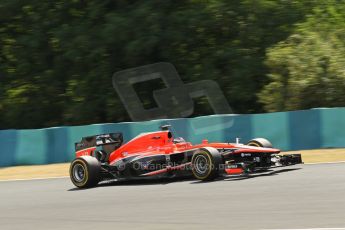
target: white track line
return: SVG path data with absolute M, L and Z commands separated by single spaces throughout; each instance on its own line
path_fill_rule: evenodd
M 345 230 L 345 228 L 299 228 L 297 229 L 260 229 L 263 230 Z
M 58 179 L 69 178 L 69 176 L 62 176 L 60 177 L 50 177 L 34 178 L 18 179 L 8 179 L 0 180 L 0 182 L 4 182 L 17 181 L 24 181 L 39 180 L 54 179 Z
M 334 164 L 341 163 L 345 163 L 345 161 L 337 161 L 335 162 L 324 162 L 310 163 L 305 163 L 306 165 L 310 165 L 325 164 Z

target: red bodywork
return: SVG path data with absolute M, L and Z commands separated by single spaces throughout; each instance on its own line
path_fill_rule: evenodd
M 212 147 L 218 149 L 231 149 L 233 150 L 232 154 L 251 153 L 256 153 L 260 152 L 276 154 L 275 153 L 280 153 L 280 149 L 258 147 L 243 145 L 244 144 L 224 143 L 209 143 L 208 140 L 204 140 L 199 144 L 193 145 L 189 142 L 183 141 L 178 143 L 174 143 L 173 137 L 170 131 L 156 131 L 158 132 L 143 133 L 126 143 L 110 153 L 108 163 L 111 165 L 124 158 L 136 155 L 147 156 L 178 153 L 200 148 L 207 147 Z M 76 158 L 84 155 L 93 155 L 93 153 L 96 149 L 96 147 L 93 147 L 85 149 L 76 152 Z M 226 173 L 242 173 L 235 170 L 235 169 L 229 169 Z

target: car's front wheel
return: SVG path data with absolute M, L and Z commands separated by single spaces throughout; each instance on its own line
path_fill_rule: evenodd
M 205 181 L 209 181 L 214 179 L 219 176 L 220 172 L 220 168 L 222 164 L 222 157 L 220 153 L 217 149 L 209 147 L 205 148 L 203 148 L 194 153 L 191 161 L 192 165 L 192 170 L 193 176 L 197 179 Z
M 100 180 L 100 176 L 101 168 L 100 163 L 96 158 L 89 156 L 81 156 L 83 157 L 79 157 L 72 161 L 70 168 L 70 178 L 73 184 L 79 188 L 87 188 L 96 186 L 99 182 Z
M 272 143 L 268 140 L 264 138 L 257 138 L 250 140 L 246 145 L 258 147 L 270 148 L 274 148 L 273 147 Z

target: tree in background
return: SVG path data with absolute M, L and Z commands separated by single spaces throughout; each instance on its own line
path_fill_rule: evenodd
M 128 121 L 129 117 L 111 84 L 112 74 L 120 70 L 163 61 L 173 63 L 186 83 L 204 79 L 211 79 L 218 82 L 235 113 L 266 112 L 256 95 L 266 84 L 269 89 L 271 79 L 266 76 L 270 72 L 265 64 L 266 51 L 288 38 L 295 29 L 295 24 L 306 21 L 306 16 L 318 13 L 312 10 L 320 4 L 313 0 L 299 1 L 254 0 L 231 1 L 225 0 L 153 1 L 117 0 L 91 1 L 75 0 L 67 1 L 1 0 L 0 6 L 0 128 L 35 128 L 53 126 Z M 152 84 L 137 86 L 137 93 L 141 95 L 152 94 Z M 196 102 L 200 111 L 196 115 L 207 114 L 207 107 L 204 99 Z M 270 97 L 280 97 L 267 93 L 262 93 L 261 100 L 268 107 Z M 143 103 L 149 105 L 148 99 L 143 96 Z M 289 107 L 281 106 L 278 110 L 283 110 Z M 267 63 L 270 68 L 270 59 L 269 53 Z M 283 75 L 276 71 L 272 75 Z M 326 3 L 331 7 L 335 2 Z M 153 87 L 163 87 L 159 83 Z M 274 110 L 267 107 L 268 111 Z
M 287 39 L 268 49 L 266 62 L 271 71 L 269 77 L 271 81 L 259 94 L 260 100 L 264 104 L 267 111 L 275 111 L 305 109 L 316 107 L 333 107 L 345 105 L 345 27 L 344 4 L 333 4 L 326 7 L 318 7 L 314 9 L 313 14 L 309 15 L 306 21 L 299 24 L 294 32 Z

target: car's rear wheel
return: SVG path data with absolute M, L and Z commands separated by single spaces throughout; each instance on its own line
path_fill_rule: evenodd
M 193 176 L 197 179 L 205 181 L 209 181 L 214 179 L 219 176 L 220 172 L 220 168 L 222 164 L 222 157 L 218 150 L 214 148 L 209 147 L 207 148 L 203 148 L 194 153 L 191 161 L 192 165 L 192 170 Z
M 251 140 L 245 145 L 260 147 L 271 148 L 273 148 L 273 146 L 271 142 L 264 138 L 256 138 Z
M 100 180 L 100 176 L 101 168 L 100 163 L 96 158 L 89 156 L 82 156 L 72 161 L 70 168 L 70 178 L 73 184 L 79 188 L 87 188 L 96 186 L 99 182 Z

